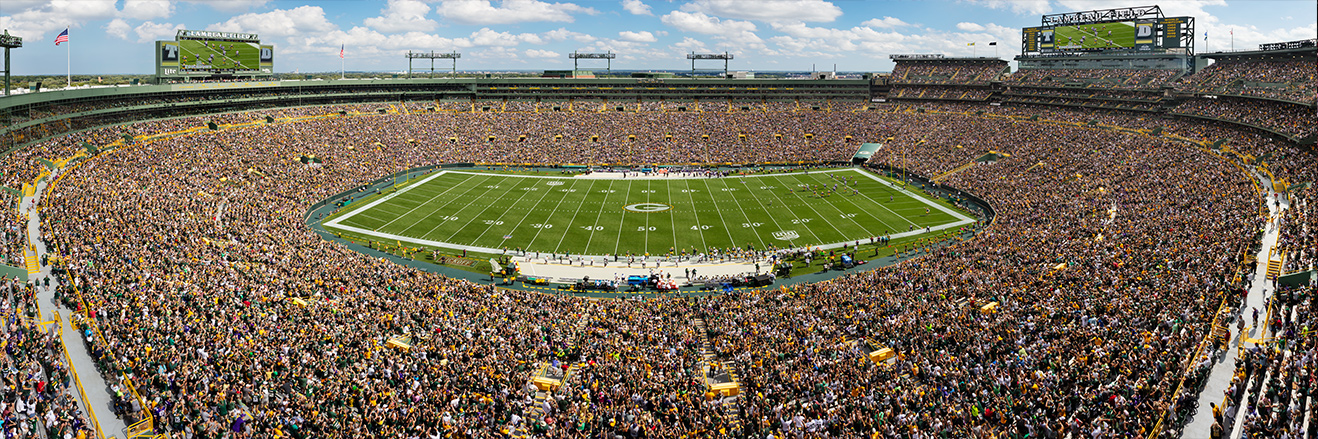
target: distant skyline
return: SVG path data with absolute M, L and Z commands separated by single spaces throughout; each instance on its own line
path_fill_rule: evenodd
M 256 33 L 276 48 L 276 72 L 326 72 L 340 69 L 339 49 L 345 48 L 344 66 L 351 71 L 406 71 L 405 51 L 461 51 L 458 70 L 514 70 L 571 69 L 571 51 L 617 52 L 613 67 L 620 70 L 689 69 L 688 52 L 732 52 L 732 70 L 818 70 L 889 71 L 893 66 L 887 55 L 901 53 L 942 53 L 950 56 L 995 55 L 1009 59 L 1020 52 L 1020 28 L 1038 25 L 1042 14 L 1158 4 L 1167 16 L 1196 16 L 1198 52 L 1230 49 L 1233 34 L 1235 50 L 1251 49 L 1262 43 L 1318 38 L 1318 15 L 1311 0 L 1251 1 L 1208 0 L 1134 3 L 1090 0 L 932 0 L 928 1 L 720 0 L 625 0 L 621 1 L 463 0 L 425 1 L 418 0 L 298 2 L 275 0 L 5 0 L 0 3 L 0 28 L 24 39 L 24 48 L 11 50 L 13 75 L 63 74 L 70 46 L 73 74 L 152 74 L 152 45 L 155 40 L 173 40 L 176 29 L 213 30 Z M 70 42 L 55 46 L 54 38 L 68 26 Z M 604 68 L 603 60 L 581 61 L 582 68 Z M 436 69 L 450 67 L 448 60 L 436 60 Z M 429 62 L 417 60 L 413 66 L 429 70 Z M 721 61 L 700 65 L 722 68 Z

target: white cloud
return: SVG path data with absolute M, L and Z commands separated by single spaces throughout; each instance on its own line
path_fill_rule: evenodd
M 544 44 L 545 42 L 543 38 L 537 34 L 529 33 L 514 34 L 506 32 L 500 32 L 494 31 L 488 28 L 484 28 L 472 33 L 469 38 L 474 46 L 515 46 L 523 42 L 533 44 Z
M 54 34 L 63 30 L 71 25 L 70 35 L 71 39 L 82 38 L 78 31 L 83 23 L 114 18 L 119 12 L 115 7 L 115 0 L 53 0 L 45 2 L 14 2 L 12 7 L 9 0 L 4 0 L 5 11 L 21 11 L 10 15 L 0 16 L 0 29 L 8 29 L 12 35 L 22 36 L 26 41 L 40 41 L 53 38 Z
M 911 25 L 897 18 L 886 16 L 884 17 L 871 19 L 861 23 L 861 26 L 876 28 L 892 28 L 908 26 Z
M 263 6 L 272 0 L 185 0 L 191 3 L 202 4 L 206 5 L 218 11 L 230 13 L 236 13 L 251 10 Z
M 645 31 L 638 32 L 628 31 L 619 32 L 621 40 L 633 42 L 653 42 L 657 41 L 656 37 L 651 32 Z
M 684 37 L 683 41 L 672 45 L 671 48 L 684 53 L 689 52 L 711 52 L 704 43 L 691 37 Z
M 696 0 L 681 6 L 682 11 L 697 12 L 716 16 L 752 20 L 767 21 L 790 20 L 812 22 L 830 22 L 842 15 L 842 9 L 830 2 L 819 0 L 784 0 L 762 1 L 728 0 Z
M 173 14 L 174 7 L 173 3 L 167 0 L 125 0 L 122 12 L 124 16 L 139 20 L 147 20 L 157 18 L 167 18 Z
M 560 28 L 558 29 L 549 31 L 544 33 L 543 37 L 548 40 L 555 41 L 561 41 L 570 39 L 578 42 L 587 43 L 595 41 L 596 38 L 588 34 L 568 30 L 565 28 Z
M 132 27 L 123 19 L 116 18 L 108 23 L 104 28 L 107 34 L 122 39 L 128 39 L 128 32 L 132 30 Z
M 301 6 L 293 9 L 279 9 L 263 13 L 251 13 L 235 16 L 222 23 L 218 23 L 207 26 L 207 30 L 234 32 L 250 32 L 260 34 L 263 38 L 299 36 L 329 32 L 338 28 L 326 19 L 323 9 L 317 6 Z
M 504 24 L 545 21 L 562 22 L 574 22 L 574 14 L 582 13 L 593 15 L 599 13 L 595 9 L 571 3 L 550 3 L 537 0 L 502 0 L 497 7 L 487 0 L 446 0 L 435 9 L 438 14 L 455 22 L 463 24 Z
M 534 58 L 559 58 L 561 55 L 557 52 L 547 50 L 533 49 L 529 49 L 523 52 L 526 56 Z
M 623 0 L 622 3 L 623 9 L 634 15 L 653 15 L 651 7 L 645 4 L 640 0 Z
M 139 36 L 137 42 L 141 43 L 145 43 L 157 40 L 171 39 L 176 35 L 176 31 L 185 27 L 181 24 L 163 23 L 158 24 L 150 21 L 146 21 L 134 29 L 135 33 Z
M 724 36 L 755 32 L 757 29 L 756 25 L 748 21 L 724 20 L 698 12 L 693 13 L 678 11 L 674 11 L 661 17 L 661 22 L 682 31 Z
M 994 9 L 1006 9 L 1021 15 L 1039 15 L 1046 14 L 1052 11 L 1052 7 L 1048 0 L 965 0 L 971 3 L 980 5 Z M 1107 5 L 1099 8 L 1120 7 L 1126 6 L 1107 2 Z M 1093 8 L 1085 9 L 1073 9 L 1078 11 L 1083 10 L 1088 10 Z
M 439 23 L 426 17 L 432 7 L 418 0 L 389 0 L 386 8 L 381 10 L 381 16 L 368 18 L 362 22 L 366 25 L 383 32 L 392 33 L 410 31 L 433 31 Z

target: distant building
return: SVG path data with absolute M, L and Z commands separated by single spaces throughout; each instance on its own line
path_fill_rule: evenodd
M 548 78 L 581 79 L 591 79 L 596 77 L 593 71 L 585 70 L 545 70 L 541 77 Z
M 742 71 L 736 71 L 732 72 L 728 72 L 726 75 L 726 79 L 751 79 L 755 78 L 754 72 Z

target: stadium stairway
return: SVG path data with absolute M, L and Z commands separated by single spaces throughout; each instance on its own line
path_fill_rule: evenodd
M 1210 403 L 1221 404 L 1224 391 L 1230 386 L 1237 362 L 1244 361 L 1241 355 L 1242 339 L 1239 334 L 1233 334 L 1231 343 L 1226 354 L 1221 356 L 1213 363 L 1203 386 L 1198 396 L 1198 405 L 1196 411 L 1182 432 L 1182 438 L 1206 438 L 1210 436 L 1211 427 L 1214 422 Z M 1253 309 L 1266 310 L 1264 304 L 1273 289 L 1268 276 L 1273 265 L 1271 258 L 1279 239 L 1279 213 L 1290 207 L 1289 199 L 1277 199 L 1275 193 L 1267 191 L 1263 194 L 1266 208 L 1271 210 L 1259 251 L 1256 255 L 1257 260 L 1268 260 L 1269 264 L 1259 264 L 1255 272 L 1250 274 L 1253 279 L 1243 305 L 1236 314 L 1236 319 L 1249 319 Z M 1262 339 L 1266 328 L 1247 329 L 1249 338 Z M 1254 172 L 1253 176 L 1260 180 L 1260 187 L 1272 187 L 1266 176 Z M 1224 425 L 1229 434 L 1222 436 L 1232 438 L 1239 437 L 1239 431 L 1230 425 Z M 1238 425 L 1244 416 L 1234 414 L 1223 414 L 1229 418 L 1233 416 Z M 1244 348 L 1254 347 L 1254 344 L 1247 343 Z M 1169 423 L 1173 421 L 1169 416 L 1164 422 Z
M 693 320 L 699 334 L 701 342 L 699 351 L 703 360 L 711 364 L 716 364 L 721 368 L 728 370 L 732 380 L 737 383 L 742 382 L 735 367 L 720 360 L 712 345 L 706 323 L 703 319 L 698 318 Z M 720 397 L 718 401 L 719 414 L 727 423 L 729 428 L 733 433 L 738 434 L 742 431 L 741 424 L 741 416 L 739 404 L 740 394 Z
M 68 352 L 69 367 L 84 390 L 85 398 L 78 393 L 75 386 L 70 386 L 70 395 L 81 404 L 81 408 L 95 423 L 106 438 L 127 438 L 126 425 L 123 420 L 115 416 L 109 386 L 97 369 L 93 360 L 82 342 L 82 332 L 72 327 L 73 317 L 58 318 L 60 333 Z M 60 277 L 52 276 L 50 265 L 41 265 L 42 257 L 47 255 L 49 251 L 41 239 L 41 223 L 39 202 L 49 185 L 48 180 L 37 183 L 33 196 L 22 198 L 20 206 L 34 206 L 27 209 L 27 233 L 31 244 L 27 251 L 32 253 L 30 257 L 25 258 L 28 265 L 29 279 L 33 282 L 49 278 L 50 286 L 41 285 L 36 288 L 36 297 L 41 319 L 53 318 L 57 310 L 62 316 L 73 316 L 75 312 L 59 305 L 53 295 L 60 282 Z M 32 264 L 37 264 L 35 273 Z
M 537 390 L 533 397 L 532 406 L 527 410 L 525 418 L 510 435 L 515 438 L 526 438 L 531 437 L 527 427 L 532 420 L 542 421 L 546 414 L 544 409 L 546 401 L 549 401 L 552 396 L 551 391 Z M 584 331 L 590 320 L 588 315 L 582 314 L 576 325 L 575 337 L 567 342 L 566 352 L 575 352 L 579 345 Z M 564 374 L 560 385 L 565 387 L 581 368 L 582 363 L 576 360 Z M 528 387 L 532 380 L 528 379 Z M 541 369 L 537 366 L 536 370 Z
M 931 179 L 932 182 L 937 183 L 949 177 L 958 173 L 966 170 L 973 166 L 977 162 L 973 161 L 968 163 L 964 164 L 937 176 Z
M 24 252 L 25 266 L 30 279 L 41 272 L 39 257 L 30 245 Z

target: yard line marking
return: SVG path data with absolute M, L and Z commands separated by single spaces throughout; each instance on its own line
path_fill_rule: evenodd
M 613 253 L 616 259 L 620 245 L 621 240 L 621 236 L 623 232 L 623 224 L 625 224 L 625 216 L 627 212 L 627 209 L 622 209 L 622 214 L 620 217 L 620 222 L 618 228 L 618 234 L 615 240 L 615 249 Z M 627 198 L 625 199 L 630 199 L 632 185 L 632 181 L 627 181 L 628 188 L 627 189 Z
M 612 187 L 614 180 L 610 180 L 609 187 L 610 192 L 606 192 L 606 194 L 598 212 L 597 213 L 597 218 L 594 224 L 598 225 L 604 209 L 607 204 L 608 197 L 611 195 Z M 586 245 L 582 250 L 582 253 L 584 253 L 589 249 L 589 245 L 592 240 L 595 233 L 593 228 L 589 237 L 587 238 Z
M 787 204 L 782 198 L 778 196 L 776 191 L 770 190 L 769 192 L 782 204 L 784 209 L 799 221 L 801 217 L 797 215 L 792 209 L 788 208 Z M 799 225 L 811 234 L 819 244 L 824 244 L 823 240 L 818 237 L 809 226 L 803 223 L 799 223 Z M 776 215 L 770 214 L 769 216 L 774 222 L 776 227 L 778 227 L 780 231 L 786 231 L 776 220 Z M 757 203 L 764 205 L 757 195 L 751 190 L 752 197 L 756 199 Z M 792 247 L 796 247 L 795 239 L 789 239 L 788 242 Z M 781 179 L 778 179 L 779 184 L 784 184 Z
M 507 208 L 513 205 L 506 205 L 504 211 L 497 216 L 488 224 L 486 229 L 476 236 L 476 238 L 472 241 L 471 245 L 475 245 L 483 236 L 485 234 L 489 232 L 489 230 L 495 226 L 495 222 L 500 218 L 507 212 Z M 498 202 L 502 200 L 502 196 L 491 203 L 488 203 L 486 209 L 482 210 L 481 215 L 483 215 L 487 209 L 488 210 L 491 205 L 498 204 L 503 204 Z M 512 203 L 520 203 L 525 196 L 530 191 L 523 190 L 521 196 Z M 508 178 L 506 178 L 502 180 L 499 183 L 504 184 L 509 182 Z M 511 191 L 513 187 L 520 186 L 516 184 L 511 184 L 509 191 Z M 464 227 L 454 234 L 459 233 L 467 227 L 464 224 Z M 501 240 L 499 245 L 502 245 L 505 240 Z M 507 193 L 505 191 L 505 196 Z
M 698 233 L 701 239 L 702 245 L 701 252 L 707 252 L 709 248 L 705 239 L 703 233 Z M 690 191 L 689 179 L 683 180 L 688 190 L 688 197 L 693 206 L 696 205 Z M 696 224 L 700 224 L 699 214 L 694 213 L 698 211 L 693 208 L 693 215 L 696 220 Z M 676 230 L 673 231 L 676 233 Z M 671 194 L 670 197 L 671 200 Z
M 677 235 L 677 229 L 675 223 L 675 214 L 671 208 L 668 213 L 670 220 L 671 234 L 673 238 L 673 250 L 680 252 L 682 249 L 678 246 Z M 674 206 L 672 198 L 673 189 L 671 181 L 665 183 L 666 188 L 669 196 L 669 205 Z
M 844 216 L 848 213 L 853 213 L 851 212 L 845 212 L 832 202 L 830 196 L 829 199 L 825 199 L 825 202 L 836 211 L 845 218 L 850 221 L 863 231 L 870 237 L 876 236 L 875 234 L 859 223 L 852 217 Z M 887 227 L 892 227 L 876 217 L 866 209 L 859 206 L 849 200 L 847 200 L 853 207 L 864 212 L 882 223 Z M 826 185 L 827 180 L 821 180 L 816 177 L 812 180 L 819 181 L 824 181 Z M 803 182 L 797 177 L 793 177 L 797 182 Z
M 749 217 L 745 210 L 741 206 L 739 202 L 738 197 L 729 191 L 728 194 L 732 199 L 742 213 L 748 224 L 754 222 Z M 765 250 L 767 247 L 759 233 L 752 229 L 752 233 L 761 244 L 760 250 Z M 724 186 L 730 188 L 726 182 L 728 180 L 724 179 Z M 724 227 L 729 229 L 729 235 L 731 227 L 725 224 Z M 750 191 L 746 187 L 740 189 Z M 766 208 L 765 212 L 769 212 Z M 771 212 L 769 216 L 773 216 Z M 761 205 L 762 209 L 765 206 Z
M 434 196 L 422 203 L 402 214 L 397 216 L 395 220 L 379 227 L 375 230 L 382 230 L 396 221 L 408 215 L 433 201 L 438 198 L 459 187 L 465 186 L 469 179 L 466 179 L 454 185 L 448 189 Z M 399 234 L 404 234 L 418 223 L 429 217 L 429 214 L 420 218 L 402 230 Z M 453 201 L 454 198 L 450 199 L 440 206 L 441 209 Z M 470 191 L 474 186 L 467 188 L 463 195 Z M 490 179 L 487 176 L 485 180 Z
M 938 210 L 953 216 L 961 220 L 958 224 L 972 223 L 976 220 L 974 220 L 954 210 L 940 204 L 927 199 L 922 196 L 918 195 L 865 171 L 854 170 L 862 175 L 868 177 L 885 185 Z M 873 202 L 874 201 L 862 192 L 862 196 Z M 895 214 L 892 210 L 885 207 L 885 210 Z
M 470 191 L 477 186 L 474 185 L 461 195 L 453 198 L 448 201 L 443 205 L 431 212 L 432 215 L 447 207 L 455 201 L 467 195 Z M 486 191 L 458 209 L 454 214 L 461 212 L 475 203 L 491 191 L 490 185 L 486 185 L 487 187 Z M 451 220 L 442 220 L 421 236 L 427 237 L 441 226 L 449 222 Z M 400 234 L 406 233 L 410 229 L 431 216 L 427 216 L 400 232 Z M 489 178 L 484 181 L 488 182 Z
M 561 203 L 573 192 L 568 191 L 564 191 L 564 195 L 551 211 L 551 212 L 543 222 L 549 224 Z M 532 245 L 538 237 L 541 232 L 546 229 L 542 228 L 536 230 L 536 233 L 528 243 L 526 248 L 530 249 Z M 574 189 L 577 182 L 582 180 L 573 180 L 571 186 L 567 188 L 563 188 L 569 190 Z M 565 227 L 570 227 L 570 224 Z
M 528 208 L 526 214 L 524 214 L 517 224 L 512 228 L 510 233 L 516 231 L 530 214 L 535 211 L 539 211 L 543 209 Z M 536 201 L 535 206 L 538 206 L 549 193 L 553 191 L 550 190 L 542 191 L 542 197 Z M 523 247 L 523 252 L 528 252 L 529 248 Z M 523 191 L 526 192 L 532 192 L 530 191 Z
M 646 224 L 646 229 L 644 233 L 644 243 L 642 253 L 649 253 L 648 245 L 649 229 L 649 215 L 644 216 Z M 647 180 L 646 201 L 647 203 L 651 201 L 652 187 L 651 181 Z
M 417 182 L 407 186 L 392 194 L 387 195 L 376 200 L 364 206 L 359 207 L 324 224 L 330 226 L 337 225 L 342 221 L 352 217 L 365 210 L 370 209 L 378 205 L 388 201 L 407 192 L 416 187 L 448 173 L 448 171 L 441 171 Z
M 815 214 L 818 219 L 826 223 L 836 231 L 840 236 L 844 240 L 849 240 L 847 234 L 843 232 L 831 221 L 827 219 L 814 207 L 813 203 L 806 201 L 808 202 L 803 203 L 812 210 Z M 861 227 L 862 231 L 869 232 L 862 227 Z
M 727 233 L 733 248 L 738 246 L 736 239 L 732 237 L 730 230 L 726 225 L 727 224 L 722 215 L 721 210 L 715 209 L 719 216 L 720 222 Z M 707 179 L 702 179 L 707 189 L 710 193 L 711 201 L 713 198 L 712 189 L 709 184 Z M 701 234 L 703 242 L 703 231 L 699 226 L 704 225 L 697 223 L 697 231 Z
M 569 221 L 568 225 L 564 230 L 563 234 L 561 235 L 559 243 L 555 247 L 554 253 L 557 253 L 568 233 L 574 225 L 575 219 L 581 210 L 581 206 L 585 204 L 585 200 L 591 190 L 593 190 L 594 181 L 590 181 L 590 187 L 586 191 L 581 202 L 577 204 L 577 208 L 575 209 L 572 217 Z

